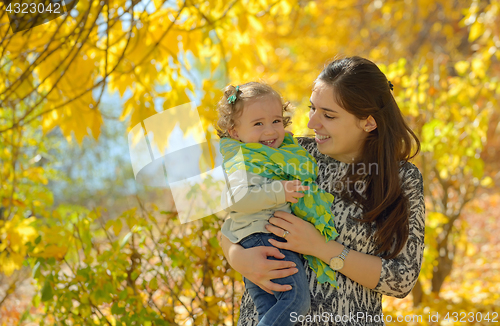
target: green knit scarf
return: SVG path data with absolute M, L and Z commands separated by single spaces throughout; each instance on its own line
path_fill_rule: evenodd
M 292 211 L 295 215 L 313 224 L 325 238 L 327 242 L 334 239 L 338 236 L 330 209 L 334 197 L 320 188 L 315 181 L 317 177 L 317 168 L 316 160 L 287 132 L 281 146 L 277 149 L 258 143 L 245 143 L 229 138 L 221 138 L 220 143 L 220 150 L 224 159 L 223 167 L 228 175 L 238 170 L 244 170 L 270 179 L 283 180 L 300 180 L 304 186 L 309 186 L 309 190 L 304 191 L 305 196 L 298 199 L 298 203 L 290 203 Z M 336 280 L 336 271 L 332 270 L 326 263 L 314 256 L 305 255 L 310 267 L 317 275 L 317 279 L 319 283 L 327 282 L 338 288 Z M 244 159 L 238 159 L 240 148 Z

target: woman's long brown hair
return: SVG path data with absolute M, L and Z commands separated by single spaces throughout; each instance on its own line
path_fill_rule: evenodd
M 363 208 L 364 216 L 360 221 L 367 223 L 376 223 L 376 230 L 374 236 L 377 243 L 377 253 L 388 259 L 393 258 L 402 250 L 408 238 L 409 230 L 409 201 L 402 191 L 399 174 L 401 164 L 416 156 L 420 149 L 420 143 L 414 132 L 408 127 L 396 102 L 391 92 L 389 82 L 386 77 L 374 63 L 366 59 L 356 56 L 333 61 L 327 65 L 316 79 L 332 87 L 337 104 L 359 119 L 365 119 L 371 115 L 377 123 L 377 128 L 369 133 L 364 144 L 360 157 L 350 167 L 342 181 L 353 184 L 357 181 L 365 181 L 366 185 L 364 193 L 343 191 L 341 195 L 342 198 L 356 203 Z M 377 168 L 376 174 L 369 170 L 375 163 Z M 412 145 L 415 145 L 415 149 L 412 154 Z

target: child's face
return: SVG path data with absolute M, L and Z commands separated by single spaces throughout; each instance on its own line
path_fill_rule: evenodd
M 242 114 L 237 120 L 233 129 L 228 131 L 231 137 L 245 143 L 259 143 L 264 144 L 270 147 L 277 148 L 282 144 L 285 136 L 285 132 L 283 124 L 282 106 L 279 100 L 270 96 L 266 96 L 245 103 Z

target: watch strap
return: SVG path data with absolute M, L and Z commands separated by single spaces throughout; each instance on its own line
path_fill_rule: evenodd
M 344 246 L 344 248 L 342 252 L 338 257 L 344 261 L 350 250 L 347 246 Z

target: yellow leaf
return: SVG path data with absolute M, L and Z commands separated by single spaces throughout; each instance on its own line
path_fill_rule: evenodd
M 469 42 L 473 42 L 474 41 L 480 36 L 484 33 L 485 29 L 484 25 L 481 23 L 477 21 L 473 23 L 470 29 L 469 38 Z
M 316 3 L 317 2 L 312 1 L 310 2 L 308 2 L 304 8 L 305 12 L 313 16 L 318 14 L 318 7 Z
M 484 61 L 481 59 L 477 58 L 472 60 L 472 71 L 480 78 L 484 78 L 484 77 L 486 73 L 486 67 Z
M 493 179 L 490 177 L 486 177 L 482 179 L 480 183 L 481 185 L 481 186 L 489 188 L 493 186 Z
M 45 258 L 49 258 L 53 257 L 57 259 L 58 260 L 62 260 L 66 254 L 68 250 L 68 249 L 67 245 L 63 244 L 59 245 L 54 244 L 50 244 L 44 249 L 42 253 L 38 255 Z
M 252 29 L 258 32 L 261 32 L 263 29 L 262 23 L 255 17 L 250 15 L 249 17 L 248 15 L 248 21 L 251 26 Z
M 246 14 L 244 14 L 239 17 L 238 18 L 238 28 L 240 32 L 240 33 L 244 33 L 247 31 L 248 25 L 249 23 L 248 18 Z
M 118 236 L 123 226 L 122 223 L 121 219 L 118 218 L 117 220 L 113 222 L 113 231 L 116 237 L 117 236 Z
M 469 67 L 470 66 L 469 62 L 465 61 L 460 61 L 455 64 L 455 69 L 457 70 L 458 74 L 462 76 L 465 75 L 465 74 Z
M 259 57 L 264 65 L 267 65 L 269 61 L 268 58 L 268 53 L 265 45 L 267 45 L 267 43 L 263 43 L 259 46 L 257 46 L 257 50 Z
M 6 276 L 10 276 L 16 270 L 20 268 L 21 267 L 16 265 L 12 259 L 7 258 L 7 253 L 8 252 L 4 251 L 0 253 L 0 271 L 6 275 Z
M 428 222 L 429 220 L 428 226 L 434 228 L 440 225 L 447 223 L 449 219 L 447 216 L 439 212 L 431 212 L 427 214 Z

